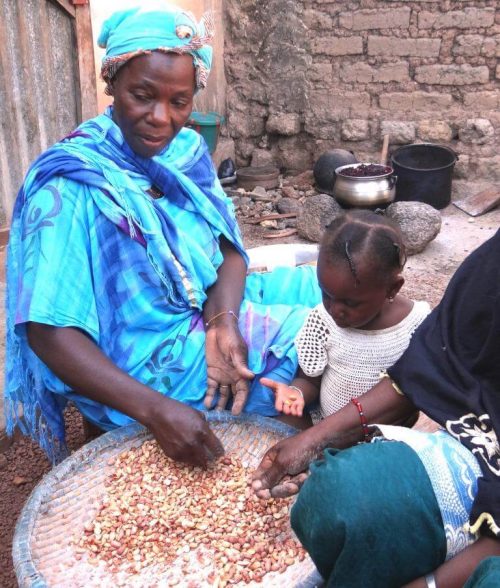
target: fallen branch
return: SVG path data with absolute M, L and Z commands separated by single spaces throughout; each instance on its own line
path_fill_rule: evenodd
M 287 218 L 293 218 L 297 216 L 297 212 L 291 212 L 293 213 L 274 214 L 268 215 L 263 217 L 251 219 L 247 219 L 246 222 L 248 224 L 258 224 L 263 221 L 268 220 L 275 220 Z
M 275 231 L 271 233 L 263 234 L 263 238 L 269 239 L 287 237 L 293 235 L 297 233 L 297 229 L 293 228 L 289 228 L 291 229 L 287 229 L 279 231 Z

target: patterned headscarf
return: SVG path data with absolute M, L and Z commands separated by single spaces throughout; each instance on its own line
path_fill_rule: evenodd
M 133 8 L 113 13 L 104 23 L 98 39 L 98 45 L 107 50 L 102 62 L 101 75 L 108 86 L 106 90 L 109 94 L 109 85 L 120 67 L 133 57 L 155 51 L 182 54 L 188 53 L 192 56 L 196 74 L 196 91 L 205 88 L 212 63 L 212 47 L 208 45 L 213 37 L 214 27 L 212 13 L 206 13 L 198 24 L 191 13 L 169 4 L 162 0 L 148 0 Z

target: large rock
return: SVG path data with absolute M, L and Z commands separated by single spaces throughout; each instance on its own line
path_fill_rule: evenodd
M 407 251 L 407 255 L 413 255 L 424 250 L 428 243 L 432 241 L 439 233 L 441 228 L 441 217 L 440 212 L 428 204 L 419 202 L 409 201 L 407 202 L 397 202 L 390 205 L 386 210 L 386 216 L 394 221 L 400 228 Z
M 319 242 L 326 226 L 340 214 L 344 211 L 332 196 L 322 193 L 307 198 L 297 218 L 297 224 L 298 234 L 302 237 L 314 242 Z

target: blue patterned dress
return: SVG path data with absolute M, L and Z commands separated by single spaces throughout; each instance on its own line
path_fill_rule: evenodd
M 223 234 L 246 259 L 231 203 L 219 185 L 204 141 L 191 129 L 183 129 L 164 152 L 148 161 L 132 153 L 108 113 L 86 123 L 35 162 L 16 201 L 8 255 L 6 410 L 10 430 L 17 421 L 54 458 L 65 437 L 61 410 L 66 400 L 71 399 L 88 419 L 106 430 L 132 422 L 129 416 L 74 393 L 37 358 L 28 346 L 25 327 L 28 320 L 60 327 L 75 327 L 86 333 L 115 364 L 136 379 L 170 397 L 202 410 L 206 388 L 205 335 L 202 312 L 207 290 L 214 282 L 223 259 L 218 240 Z M 298 362 L 292 342 L 310 308 L 321 300 L 313 267 L 279 268 L 270 274 L 248 276 L 238 324 L 249 349 L 249 368 L 258 376 L 266 374 L 282 382 L 292 378 Z M 272 392 L 262 387 L 255 377 L 245 411 L 271 416 L 276 414 Z M 155 200 L 147 191 L 154 183 L 166 196 Z

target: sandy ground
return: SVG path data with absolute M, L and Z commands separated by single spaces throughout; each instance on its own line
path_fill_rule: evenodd
M 485 215 L 474 219 L 451 205 L 442 212 L 443 223 L 441 233 L 422 253 L 409 258 L 405 272 L 406 282 L 404 289 L 407 295 L 419 299 L 427 299 L 433 307 L 438 303 L 451 276 L 462 260 L 474 249 L 492 235 L 500 225 L 500 210 L 496 210 Z M 0 587 L 5 588 L 13 588 L 17 586 L 12 565 L 11 548 L 14 526 L 22 506 L 36 484 L 49 469 L 49 464 L 38 448 L 27 439 L 18 439 L 0 455 Z M 78 414 L 70 411 L 67 416 L 67 432 L 70 448 L 74 450 L 81 446 L 84 441 L 82 422 Z M 246 247 L 268 244 L 254 225 L 242 225 Z M 422 429 L 432 431 L 434 424 L 423 416 L 416 425 Z M 0 295 L 3 295 L 5 288 L 3 273 L 0 273 Z M 0 271 L 3 270 L 5 251 L 0 247 Z M 3 427 L 2 397 L 0 395 L 0 432 Z M 3 366 L 4 345 L 2 336 L 0 347 L 0 361 Z M 300 239 L 291 237 L 283 242 L 300 242 Z M 5 321 L 1 321 L 2 329 Z

